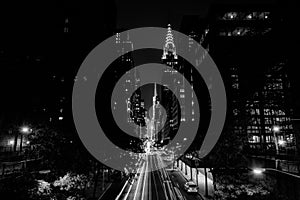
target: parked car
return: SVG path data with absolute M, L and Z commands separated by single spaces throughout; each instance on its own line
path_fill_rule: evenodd
M 190 193 L 194 192 L 198 192 L 198 188 L 196 184 L 194 182 L 190 181 L 189 181 L 185 183 L 184 187 L 187 192 L 192 192 Z

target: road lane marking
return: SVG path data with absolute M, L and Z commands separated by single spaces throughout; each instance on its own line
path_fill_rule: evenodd
M 154 181 L 154 185 L 156 194 L 156 197 L 159 198 L 157 187 L 156 182 L 155 174 L 153 173 L 156 171 L 152 171 L 152 173 L 151 173 L 153 177 Z M 155 167 L 154 165 L 153 162 L 154 164 L 153 160 L 152 162 L 153 156 L 151 160 L 150 158 L 150 163 L 151 169 L 153 165 L 154 167 L 153 169 L 155 169 Z
M 144 200 L 145 192 L 145 188 L 147 176 L 148 170 L 148 157 L 146 154 L 146 161 L 145 166 L 146 164 L 145 169 L 144 173 L 145 172 L 143 183 L 142 196 L 142 200 Z
M 144 168 L 145 167 L 145 163 L 143 163 L 142 167 L 139 174 L 140 174 L 138 179 L 137 186 L 135 191 L 134 198 L 132 199 L 136 200 L 137 193 L 140 185 L 141 179 L 143 175 L 141 172 Z
M 148 194 L 148 199 L 151 200 L 152 200 L 152 196 L 151 183 L 151 174 L 148 173 L 151 173 L 152 170 L 151 165 L 151 154 L 150 157 L 148 165 L 149 167 L 147 168 L 150 168 L 149 172 L 147 172 L 148 174 L 147 182 L 148 186 L 148 188 L 147 186 L 148 192 L 147 191 Z
M 158 163 L 157 156 L 154 157 L 157 158 L 153 160 L 155 160 L 154 163 L 158 170 L 158 172 L 160 175 L 161 176 L 157 176 L 160 178 L 161 184 L 163 187 L 163 189 L 166 200 L 169 200 L 169 198 L 167 194 L 167 192 L 165 186 L 163 182 L 162 171 L 161 173 L 161 168 L 158 167 Z M 156 163 L 157 161 L 157 165 Z
M 158 157 L 160 158 L 159 160 L 162 167 L 163 168 L 161 168 L 164 174 L 166 180 L 163 181 L 166 183 L 171 199 L 176 199 L 176 195 L 174 194 L 175 192 L 172 184 L 171 183 L 169 175 L 166 171 L 164 167 L 163 166 L 163 162 L 161 158 L 162 157 Z
M 127 200 L 129 194 L 131 190 L 133 184 L 131 184 L 128 190 L 128 191 L 123 199 L 123 200 Z
M 122 189 L 121 190 L 121 191 L 115 199 L 116 200 L 118 200 L 122 194 L 124 190 L 128 183 L 128 182 L 129 178 L 128 181 L 127 179 Z

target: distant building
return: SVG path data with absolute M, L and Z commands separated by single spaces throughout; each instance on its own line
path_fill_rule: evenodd
M 116 60 L 116 64 L 117 68 L 115 70 L 115 79 L 120 78 L 120 71 L 118 68 L 128 69 L 124 75 L 125 76 L 124 81 L 125 81 L 122 85 L 122 95 L 120 95 L 121 99 L 114 99 L 115 104 L 113 109 L 119 109 L 123 110 L 125 115 L 124 118 L 135 130 L 137 136 L 142 137 L 141 130 L 140 126 L 145 126 L 145 122 L 144 119 L 145 115 L 145 111 L 144 100 L 142 99 L 140 87 L 140 80 L 138 71 L 135 66 L 133 55 L 134 45 L 130 38 L 129 32 L 119 30 L 116 34 L 116 46 L 117 52 L 120 57 Z

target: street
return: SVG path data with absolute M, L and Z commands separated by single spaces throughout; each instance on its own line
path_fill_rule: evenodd
M 179 188 L 181 193 L 184 197 L 187 200 L 202 200 L 201 196 L 199 194 L 187 193 L 184 188 L 184 185 L 186 181 L 186 180 L 180 173 L 182 172 L 176 171 L 169 171 L 170 177 L 173 183 Z
M 141 164 L 136 177 L 134 179 L 132 183 L 128 182 L 123 191 L 121 191 L 119 195 L 116 199 L 121 200 L 175 200 L 179 199 L 182 194 L 182 199 L 187 200 L 199 200 L 203 198 L 198 194 L 190 194 L 185 191 L 184 186 L 186 181 L 183 176 L 180 175 L 180 172 L 172 170 L 167 170 L 163 167 L 164 165 L 163 161 L 160 155 L 156 154 L 146 154 L 145 158 Z M 179 189 L 176 194 L 175 187 Z M 178 192 L 180 193 L 178 196 Z M 159 170 L 152 170 L 157 169 Z

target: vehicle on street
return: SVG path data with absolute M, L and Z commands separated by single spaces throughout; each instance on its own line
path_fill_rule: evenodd
M 192 181 L 189 181 L 185 183 L 184 187 L 187 192 L 192 192 L 190 193 L 197 192 L 198 192 L 198 188 L 196 184 Z

